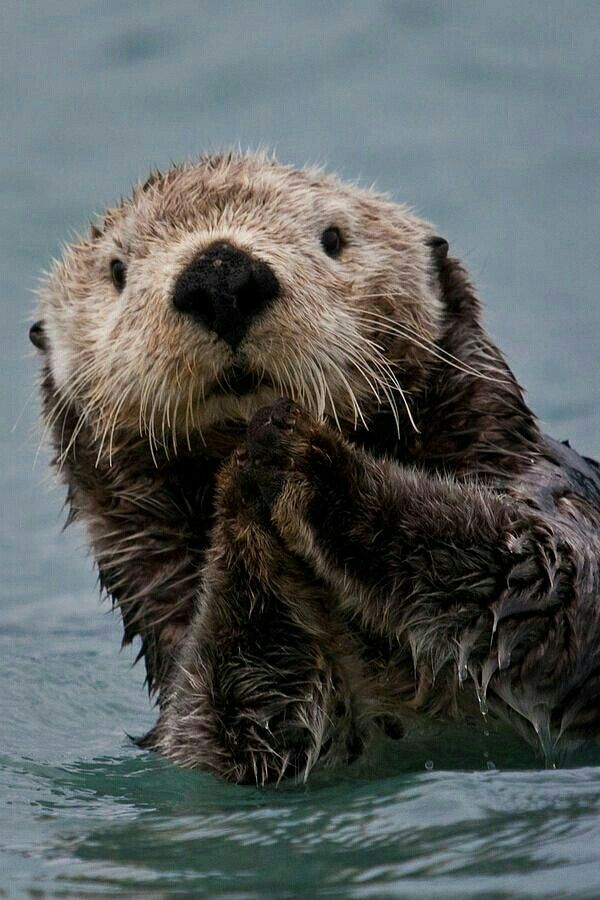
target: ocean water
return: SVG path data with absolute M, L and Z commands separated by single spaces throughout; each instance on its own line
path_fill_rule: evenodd
M 416 732 L 405 743 L 383 744 L 348 772 L 315 777 L 307 785 L 265 790 L 228 786 L 200 773 L 184 772 L 135 748 L 126 735 L 142 733 L 154 719 L 132 651 L 119 652 L 120 624 L 98 601 L 95 577 L 80 530 L 61 534 L 63 493 L 49 478 L 47 447 L 40 448 L 35 389 L 36 359 L 25 338 L 36 280 L 70 234 L 153 166 L 229 144 L 275 148 L 284 162 L 315 161 L 389 191 L 434 221 L 469 267 L 486 303 L 486 321 L 513 365 L 548 431 L 599 457 L 599 265 L 600 5 L 596 2 L 488 0 L 365 2 L 206 2 L 141 0 L 29 3 L 4 0 L 1 15 L 0 261 L 2 357 L 0 501 L 1 505 L 0 698 L 0 894 L 9 896 L 440 897 L 600 897 L 600 754 L 591 752 L 553 771 L 517 740 L 438 727 Z

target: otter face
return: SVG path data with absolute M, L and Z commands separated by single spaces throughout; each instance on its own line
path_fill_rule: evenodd
M 31 338 L 43 350 L 59 402 L 72 404 L 87 423 L 95 423 L 100 448 L 119 434 L 146 436 L 152 445 L 169 444 L 221 423 L 247 421 L 259 407 L 281 395 L 289 396 L 320 417 L 328 416 L 344 430 L 365 422 L 382 403 L 402 410 L 401 388 L 409 390 L 428 360 L 424 346 L 440 336 L 441 309 L 430 226 L 382 196 L 343 183 L 316 170 L 296 170 L 259 155 L 217 155 L 154 175 L 92 229 L 90 236 L 69 247 L 40 292 L 40 326 Z

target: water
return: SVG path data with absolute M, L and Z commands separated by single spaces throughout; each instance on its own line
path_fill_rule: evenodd
M 274 146 L 285 162 L 323 161 L 342 173 L 389 190 L 433 219 L 469 267 L 487 303 L 487 323 L 506 351 L 547 429 L 591 455 L 600 455 L 598 422 L 599 334 L 598 171 L 600 6 L 595 2 L 380 2 L 160 2 L 21 3 L 5 0 L 1 11 L 2 109 L 0 157 L 0 256 L 3 386 L 1 402 L 2 602 L 0 614 L 0 832 L 2 886 L 9 895 L 88 896 L 222 896 L 591 897 L 600 895 L 600 758 L 589 755 L 549 771 L 517 740 L 439 728 L 412 735 L 406 744 L 383 745 L 348 773 L 317 777 L 307 786 L 263 791 L 225 786 L 202 774 L 183 772 L 134 748 L 125 733 L 140 734 L 154 720 L 131 652 L 119 653 L 119 622 L 98 605 L 93 572 L 79 531 L 60 534 L 62 491 L 50 490 L 45 449 L 33 469 L 37 441 L 35 400 L 27 405 L 16 430 L 10 431 L 31 393 L 36 365 L 24 336 L 36 278 L 66 237 L 153 165 L 231 143 Z

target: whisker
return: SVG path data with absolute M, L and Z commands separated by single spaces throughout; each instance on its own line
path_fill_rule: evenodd
M 421 334 L 417 335 L 411 332 L 407 325 L 399 323 L 394 319 L 373 310 L 364 311 L 358 310 L 358 314 L 363 321 L 381 330 L 404 338 L 435 356 L 442 361 L 457 368 L 465 373 L 487 380 L 499 383 L 506 383 L 506 379 L 502 379 L 482 372 L 455 356 L 435 342 Z M 380 293 L 369 295 L 361 295 L 361 299 L 381 297 L 393 297 L 394 295 Z
M 28 406 L 36 393 L 37 395 L 38 389 L 36 384 L 32 389 L 14 423 L 11 427 L 10 432 L 13 433 L 15 432 Z
M 388 400 L 393 413 L 398 434 L 400 434 L 400 422 L 397 407 L 392 394 L 392 389 L 398 392 L 404 404 L 411 425 L 415 431 L 419 431 L 415 421 L 404 391 L 397 377 L 383 355 L 374 349 L 374 345 L 370 342 L 370 354 L 368 358 L 361 354 L 356 344 L 351 344 L 347 338 L 344 341 L 343 349 L 353 365 L 357 368 L 370 387 L 378 402 L 382 403 L 377 386 Z M 372 370 L 374 365 L 376 371 Z M 388 377 L 391 383 L 387 382 Z
M 75 370 L 59 391 L 57 387 L 53 393 L 56 400 L 45 417 L 45 423 L 36 452 L 32 468 L 35 468 L 39 454 L 49 432 L 59 420 L 60 416 L 64 416 L 60 448 L 61 454 L 64 437 L 65 420 L 71 407 L 75 402 L 77 391 L 83 391 L 91 381 L 96 371 L 96 366 L 92 361 Z
M 119 414 L 125 402 L 131 393 L 132 385 L 128 384 L 124 389 L 120 399 L 115 408 L 112 418 L 112 427 L 110 432 L 109 445 L 109 466 L 112 466 L 113 441 L 116 426 L 117 426 Z
M 323 386 L 325 395 L 329 398 L 330 403 L 334 420 L 339 431 L 342 431 L 337 412 L 336 406 L 324 373 L 322 367 L 318 361 L 317 365 L 321 375 L 321 383 Z M 355 429 L 357 424 L 356 410 L 355 412 Z M 322 397 L 323 401 L 324 397 Z

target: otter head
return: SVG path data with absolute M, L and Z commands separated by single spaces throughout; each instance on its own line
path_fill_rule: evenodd
M 121 439 L 139 436 L 157 451 L 230 422 L 245 423 L 261 405 L 285 394 L 347 431 L 367 422 L 383 404 L 397 411 L 398 428 L 410 427 L 407 396 L 416 389 L 430 359 L 427 350 L 440 334 L 442 310 L 436 264 L 445 258 L 447 244 L 403 206 L 313 169 L 297 170 L 260 155 L 212 155 L 154 176 L 91 228 L 90 236 L 71 245 L 51 272 L 40 293 L 40 320 L 31 330 L 31 340 L 45 353 L 53 410 L 75 409 L 80 425 L 91 426 L 100 453 L 115 453 Z

